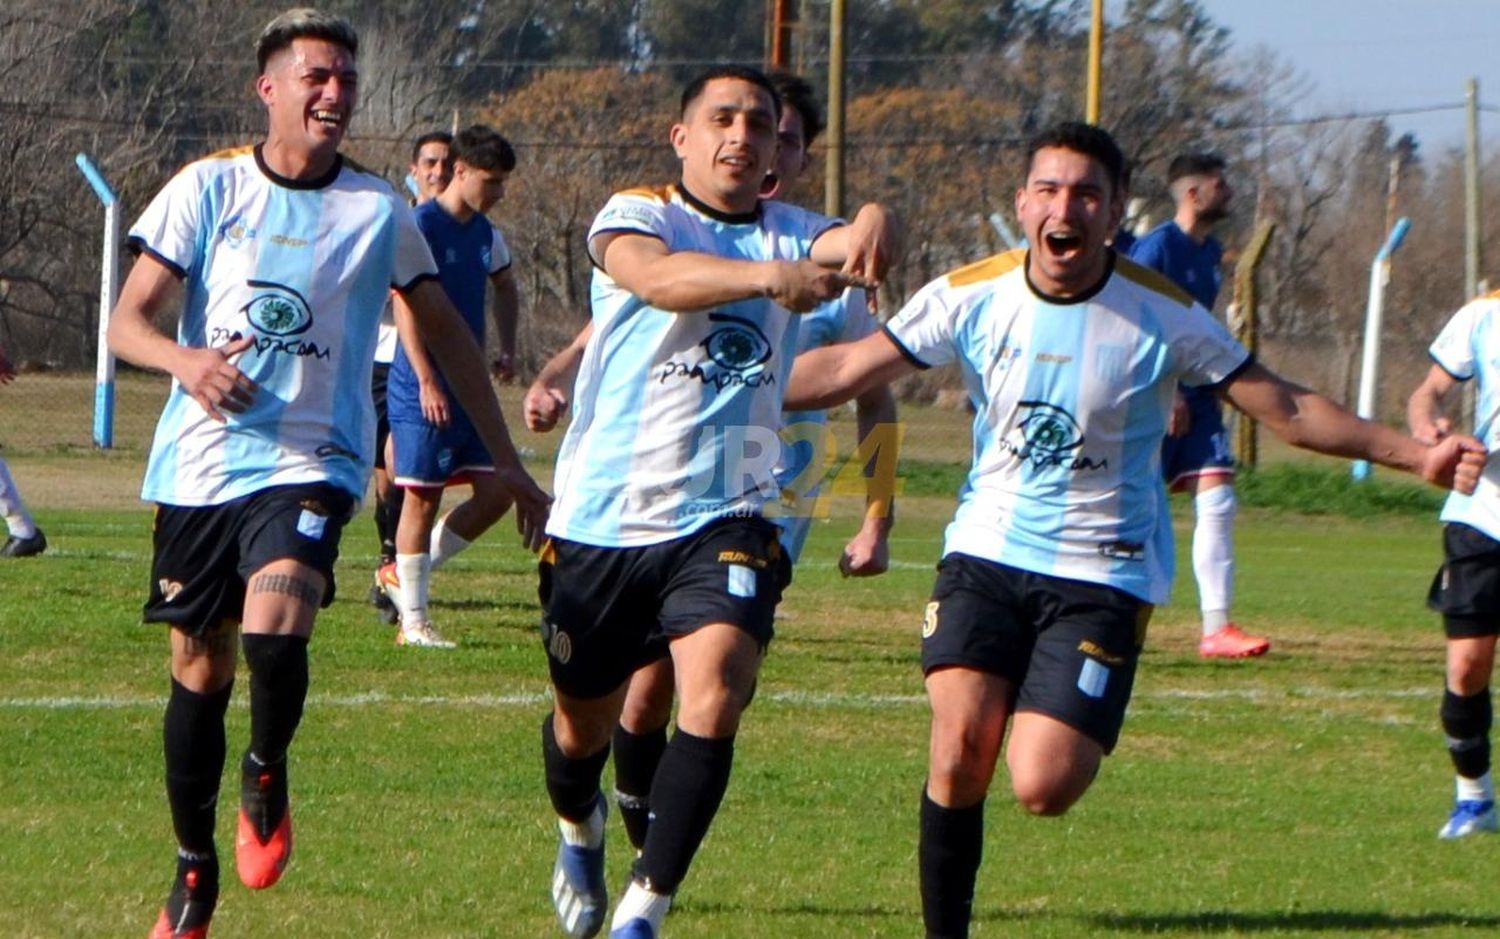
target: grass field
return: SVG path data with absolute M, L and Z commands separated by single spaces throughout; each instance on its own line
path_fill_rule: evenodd
M 1241 512 L 1237 617 L 1276 641 L 1264 661 L 1202 664 L 1195 655 L 1196 605 L 1191 576 L 1180 578 L 1177 602 L 1157 612 L 1122 744 L 1083 803 L 1062 819 L 1031 819 L 1009 802 L 1003 772 L 991 797 L 974 935 L 1500 936 L 1499 838 L 1449 845 L 1433 837 L 1451 802 L 1451 776 L 1436 719 L 1443 641 L 1421 599 L 1438 557 L 1438 527 L 1428 514 L 1392 513 L 1361 519 L 1250 509 Z M 544 657 L 535 636 L 534 568 L 508 529 L 492 534 L 435 579 L 437 622 L 462 648 L 450 653 L 397 649 L 363 602 L 375 536 L 366 515 L 346 535 L 338 601 L 321 616 L 312 649 L 313 691 L 292 759 L 298 849 L 277 888 L 254 896 L 231 875 L 235 757 L 244 743 L 248 718 L 242 681 L 230 713 L 230 764 L 219 827 L 226 879 L 214 937 L 555 937 L 547 890 L 555 837 L 542 787 L 537 726 L 547 707 Z M 160 718 L 167 684 L 163 630 L 137 622 L 147 574 L 149 515 L 132 501 L 142 456 L 54 449 L 11 451 L 14 469 L 55 546 L 44 558 L 0 564 L 0 843 L 0 936 L 15 937 L 145 936 L 172 874 L 171 832 L 161 781 Z M 917 665 L 919 622 L 952 497 L 914 495 L 902 501 L 893 572 L 877 581 L 840 581 L 832 562 L 850 523 L 817 524 L 742 735 L 730 795 L 668 922 L 669 939 L 920 937 L 915 875 L 917 793 L 924 773 L 926 712 Z M 612 821 L 611 886 L 627 873 L 624 835 Z

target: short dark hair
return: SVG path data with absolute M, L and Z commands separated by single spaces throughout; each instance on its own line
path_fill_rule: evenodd
M 801 119 L 803 127 L 803 145 L 808 146 L 824 130 L 825 124 L 822 111 L 817 101 L 813 87 L 809 82 L 799 76 L 784 72 L 774 72 L 768 76 L 781 101 L 783 109 L 790 107 L 797 111 Z
M 772 101 L 774 114 L 778 122 L 781 114 L 781 99 L 775 87 L 763 72 L 752 67 L 736 65 L 720 65 L 712 67 L 693 78 L 684 88 L 680 104 L 680 115 L 685 115 L 690 105 L 702 95 L 707 85 L 712 81 L 720 79 L 731 79 L 743 81 L 756 85 L 766 91 Z
M 1209 152 L 1189 152 L 1178 155 L 1169 163 L 1167 180 L 1169 185 L 1177 180 L 1190 176 L 1208 175 L 1222 172 L 1227 165 L 1225 159 L 1217 154 Z
M 490 127 L 476 124 L 462 130 L 453 138 L 450 150 L 450 157 L 453 162 L 463 161 L 467 165 L 484 171 L 508 173 L 515 168 L 516 159 L 513 149 L 506 139 Z
M 1122 151 L 1109 133 L 1096 125 L 1079 122 L 1062 122 L 1044 130 L 1033 137 L 1029 143 L 1026 156 L 1027 173 L 1028 177 L 1036 155 L 1041 149 L 1054 148 L 1067 149 L 1086 156 L 1099 162 L 1104 168 L 1116 192 L 1123 193 L 1127 178 L 1127 163 Z
M 416 138 L 413 146 L 411 158 L 413 165 L 419 160 L 422 148 L 429 143 L 440 143 L 451 150 L 453 143 L 453 135 L 445 131 L 430 131 Z
M 352 25 L 343 18 L 311 8 L 302 7 L 288 10 L 278 15 L 265 26 L 256 41 L 257 63 L 260 73 L 264 74 L 268 60 L 277 53 L 289 47 L 297 38 L 311 38 L 324 40 L 345 47 L 351 55 L 358 55 L 358 36 Z

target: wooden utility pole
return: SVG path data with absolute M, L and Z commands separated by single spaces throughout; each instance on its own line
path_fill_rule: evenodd
M 771 70 L 790 70 L 794 37 L 799 15 L 796 0 L 768 0 L 768 45 L 767 64 Z
M 844 209 L 845 69 L 846 0 L 832 0 L 830 10 L 829 66 L 828 80 L 827 151 L 825 178 L 825 214 L 832 217 L 842 217 Z
M 1100 122 L 1100 99 L 1104 21 L 1104 0 L 1093 0 L 1091 24 L 1089 39 L 1085 122 L 1096 125 Z
M 1466 300 L 1478 296 L 1481 265 L 1481 199 L 1479 185 L 1479 140 L 1478 79 L 1470 79 L 1467 84 L 1466 98 L 1467 112 L 1467 136 L 1465 160 L 1465 290 Z
M 1229 307 L 1228 324 L 1233 335 L 1253 355 L 1258 354 L 1258 298 L 1256 288 L 1256 275 L 1275 229 L 1274 222 L 1262 222 L 1257 227 L 1249 243 L 1236 263 L 1232 300 Z M 1256 422 L 1243 415 L 1236 415 L 1236 450 L 1243 465 L 1253 469 L 1258 464 L 1258 437 Z

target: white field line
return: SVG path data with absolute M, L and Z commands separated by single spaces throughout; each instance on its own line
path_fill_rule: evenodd
M 1327 703 L 1352 700 L 1435 699 L 1441 695 L 1437 687 L 1402 689 L 1338 689 L 1313 687 L 1293 690 L 1256 688 L 1197 690 L 1171 689 L 1136 691 L 1133 701 L 1222 701 Z M 370 692 L 350 695 L 310 695 L 308 702 L 311 706 L 355 708 L 381 705 L 447 707 L 496 710 L 537 707 L 551 700 L 551 695 L 539 692 L 498 695 L 440 695 L 412 696 Z M 920 694 L 878 694 L 781 691 L 762 694 L 758 699 L 786 705 L 831 709 L 851 709 L 925 707 L 926 697 Z M 77 696 L 0 697 L 0 710 L 96 710 L 158 708 L 164 705 L 164 698 L 151 696 Z M 245 707 L 243 698 L 236 703 Z

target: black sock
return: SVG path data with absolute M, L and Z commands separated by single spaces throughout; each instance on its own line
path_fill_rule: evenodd
M 1441 720 L 1446 736 L 1451 759 L 1458 775 L 1470 779 L 1478 779 L 1491 769 L 1491 745 L 1489 737 L 1492 721 L 1492 705 L 1489 687 L 1469 696 L 1460 696 L 1446 688 L 1440 712 Z
M 302 716 L 308 688 L 308 639 L 304 637 L 247 633 L 241 637 L 245 658 L 250 670 L 250 698 L 251 720 L 249 751 L 263 764 L 276 764 L 283 760 Z
M 924 924 L 928 939 L 965 939 L 969 934 L 975 881 L 981 860 L 983 841 L 983 800 L 971 807 L 956 809 L 942 807 L 933 801 L 927 793 L 924 785 L 920 814 L 919 865 Z
M 685 875 L 693 857 L 707 832 L 727 789 L 733 758 L 735 737 L 703 738 L 684 732 L 679 726 L 664 752 L 650 792 L 650 804 L 655 807 L 642 853 L 634 868 L 635 879 L 657 894 L 674 894 Z
M 215 810 L 226 753 L 224 717 L 231 695 L 232 681 L 219 691 L 201 694 L 189 690 L 174 679 L 163 721 L 166 790 L 178 843 L 184 849 L 198 855 L 213 855 L 214 849 Z
M 613 740 L 616 801 L 630 841 L 638 852 L 643 849 L 650 821 L 650 793 L 652 784 L 667 744 L 667 734 L 665 726 L 639 734 L 632 733 L 621 726 L 617 726 Z
M 609 755 L 608 745 L 596 753 L 579 759 L 573 759 L 564 755 L 556 740 L 553 714 L 549 713 L 542 723 L 542 740 L 547 790 L 554 809 L 559 816 L 571 822 L 585 822 L 598 804 L 600 779 Z
M 382 562 L 393 561 L 397 553 L 395 542 L 404 499 L 404 489 L 393 485 L 388 496 L 384 498 L 377 497 L 374 516 L 381 547 Z

